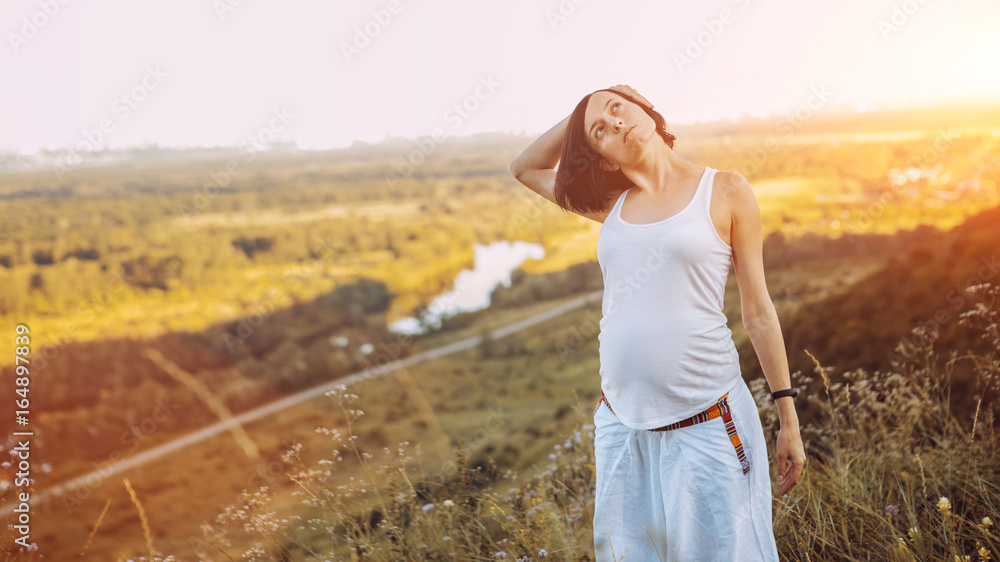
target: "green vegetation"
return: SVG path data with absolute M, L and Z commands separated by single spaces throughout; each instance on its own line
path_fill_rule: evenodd
M 774 498 L 775 532 L 783 560 L 990 560 L 1000 556 L 1000 538 L 995 523 L 1000 517 L 1000 434 L 996 430 L 996 401 L 983 401 L 983 393 L 1000 382 L 997 352 L 1000 346 L 997 324 L 999 287 L 980 286 L 966 293 L 975 303 L 960 321 L 992 344 L 994 352 L 964 356 L 979 372 L 976 411 L 954 414 L 949 406 L 951 365 L 935 347 L 936 333 L 918 328 L 913 332 L 923 364 L 915 367 L 900 365 L 898 371 L 870 373 L 860 369 L 847 374 L 848 384 L 830 383 L 829 368 L 816 363 L 817 377 L 801 376 L 805 399 L 823 413 L 821 418 L 802 427 L 810 458 L 800 481 L 786 498 Z M 332 458 L 310 467 L 301 463 L 293 479 L 303 487 L 294 493 L 308 507 L 292 519 L 280 519 L 270 509 L 268 487 L 246 491 L 231 509 L 220 515 L 206 543 L 229 544 L 227 536 L 241 535 L 255 541 L 242 555 L 248 560 L 496 560 L 591 560 L 594 477 L 593 424 L 582 424 L 550 453 L 553 462 L 515 487 L 496 488 L 497 481 L 516 479 L 512 470 L 501 473 L 494 459 L 472 464 L 461 447 L 449 469 L 429 473 L 412 468 L 421 455 L 406 443 L 395 443 L 372 455 L 353 430 L 365 412 L 358 408 L 359 396 L 344 388 L 332 396 L 346 417 L 346 427 L 321 429 L 333 444 Z M 777 414 L 762 378 L 750 385 L 762 414 L 766 436 L 776 435 Z M 346 485 L 329 485 L 331 476 L 343 470 L 360 473 Z M 774 466 L 773 439 L 768 439 L 771 473 Z M 288 454 L 296 459 L 299 448 Z
M 471 265 L 473 244 L 512 239 L 540 243 L 552 258 L 525 271 L 551 271 L 592 259 L 597 225 L 534 196 L 508 175 L 507 165 L 523 146 L 523 138 L 496 136 L 475 141 L 444 143 L 412 173 L 400 177 L 396 162 L 414 148 L 410 145 L 344 150 L 325 154 L 262 154 L 235 174 L 227 174 L 225 153 L 166 155 L 154 159 L 72 171 L 59 181 L 50 170 L 0 176 L 0 318 L 7 322 L 34 321 L 39 343 L 194 330 L 250 312 L 252 304 L 296 274 L 295 299 L 310 299 L 363 277 L 384 281 L 395 296 L 389 318 L 400 318 L 447 289 L 458 271 Z M 996 132 L 941 133 L 942 126 L 927 122 L 921 136 L 883 140 L 856 139 L 849 134 L 816 137 L 808 126 L 790 135 L 741 133 L 710 142 L 703 136 L 682 137 L 677 149 L 689 160 L 743 173 L 757 189 L 766 233 L 779 232 L 792 239 L 810 233 L 833 237 L 873 232 L 889 234 L 923 224 L 947 229 L 980 210 L 1000 204 Z
M 0 317 L 5 325 L 29 324 L 35 353 L 32 412 L 37 456 L 49 466 L 33 475 L 41 488 L 87 473 L 117 452 L 134 455 L 218 420 L 214 411 L 141 353 L 151 346 L 199 380 L 233 414 L 368 367 L 373 361 L 361 345 L 374 346 L 376 356 L 400 359 L 508 325 L 603 288 L 593 249 L 600 225 L 557 208 L 511 179 L 506 165 L 531 139 L 494 135 L 445 143 L 404 177 L 387 180 L 414 145 L 401 143 L 316 154 L 264 153 L 231 178 L 219 176 L 232 156 L 222 152 L 181 154 L 70 172 L 60 184 L 51 171 L 0 176 Z M 1000 238 L 1000 163 L 994 113 L 943 119 L 809 121 L 788 137 L 767 122 L 678 130 L 678 149 L 692 162 L 743 173 L 756 188 L 764 219 L 766 277 L 783 327 L 794 382 L 810 390 L 798 408 L 810 445 L 810 472 L 789 497 L 774 503 L 782 551 L 799 559 L 909 560 L 908 554 L 886 550 L 913 525 L 923 533 L 904 545 L 918 559 L 973 552 L 977 540 L 997 556 L 996 537 L 973 524 L 997 513 L 995 387 L 987 358 L 997 345 L 962 327 L 960 314 L 974 302 L 965 289 L 992 281 L 984 267 Z M 355 554 L 432 558 L 453 548 L 461 560 L 495 555 L 585 559 L 589 547 L 590 437 L 586 427 L 599 384 L 596 335 L 599 301 L 542 324 L 351 388 L 361 398 L 341 408 L 310 402 L 246 427 L 263 456 L 281 468 L 264 482 L 274 511 L 300 517 L 270 528 L 265 550 L 310 548 L 334 559 Z M 33 530 L 50 557 L 93 556 L 142 556 L 147 543 L 187 560 L 191 541 L 243 488 L 254 503 L 253 465 L 226 435 L 130 473 L 132 495 L 116 477 L 94 483 L 72 514 L 57 504 Z M 387 330 L 387 323 L 418 310 L 450 287 L 457 273 L 472 265 L 472 244 L 516 239 L 543 245 L 547 259 L 525 263 L 487 309 L 450 318 L 441 331 L 405 341 Z M 748 383 L 762 397 L 762 372 L 742 327 L 736 278 L 730 275 L 724 303 Z M 128 442 L 122 437 L 149 418 L 164 398 L 178 410 Z M 244 536 L 230 530 L 230 557 L 261 540 L 260 530 Z M 929 364 L 922 337 L 932 333 L 945 364 Z M 935 520 L 939 496 L 949 497 L 951 518 Z M 820 383 L 810 378 L 815 356 L 825 366 Z M 329 442 L 335 430 L 344 438 L 349 425 L 357 440 Z M 773 415 L 760 400 L 766 428 L 773 431 Z M 393 544 L 379 521 L 396 522 Z M 0 401 L 10 403 L 13 388 L 0 386 Z M 0 350 L 12 357 L 12 338 L 4 338 Z M 885 514 L 885 503 L 899 506 L 899 515 Z M 381 502 L 365 479 L 377 479 Z M 13 432 L 12 420 L 4 418 L 0 430 Z M 430 534 L 446 528 L 451 542 Z M 139 500 L 149 521 L 136 517 Z

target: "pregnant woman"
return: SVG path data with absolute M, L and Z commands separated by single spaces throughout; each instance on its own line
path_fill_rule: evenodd
M 534 141 L 511 163 L 511 172 L 525 186 L 567 210 L 602 223 L 596 249 L 605 282 L 599 340 L 601 395 L 595 410 L 596 481 L 594 543 L 597 560 L 742 561 L 778 561 L 773 527 L 767 447 L 756 403 L 741 374 L 739 357 L 722 308 L 729 267 L 734 267 L 740 295 L 743 324 L 759 358 L 780 417 L 776 456 L 780 496 L 796 485 L 805 460 L 780 326 L 764 280 L 760 211 L 751 186 L 740 174 L 697 166 L 680 158 L 673 150 L 674 139 L 663 118 L 647 100 L 630 87 L 621 85 L 587 94 L 568 117 Z

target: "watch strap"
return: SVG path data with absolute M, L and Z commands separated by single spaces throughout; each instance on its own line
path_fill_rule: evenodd
M 771 393 L 772 400 L 776 400 L 778 398 L 786 396 L 796 397 L 798 394 L 798 389 L 794 388 L 787 389 L 781 390 Z

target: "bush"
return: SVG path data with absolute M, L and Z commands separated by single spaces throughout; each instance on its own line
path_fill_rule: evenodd
M 800 398 L 820 411 L 818 419 L 799 421 L 809 459 L 797 483 L 785 498 L 774 498 L 774 531 L 783 560 L 997 560 L 1000 542 L 994 523 L 1000 516 L 1000 437 L 995 427 L 1000 343 L 997 328 L 997 288 L 985 284 L 969 288 L 977 301 L 959 322 L 979 329 L 995 350 L 983 355 L 949 353 L 945 362 L 934 348 L 937 333 L 914 329 L 919 362 L 894 365 L 895 372 L 848 372 L 845 383 L 830 384 L 829 369 L 816 362 L 817 378 L 797 373 L 796 386 L 806 389 Z M 304 467 L 293 476 L 311 513 L 293 523 L 278 520 L 268 510 L 267 488 L 245 494 L 218 521 L 236 520 L 249 536 L 268 538 L 242 553 L 247 560 L 289 559 L 297 551 L 322 560 L 448 560 L 452 559 L 593 560 L 592 526 L 594 485 L 593 424 L 581 425 L 566 441 L 554 445 L 546 470 L 504 493 L 494 489 L 498 478 L 517 475 L 500 469 L 492 457 L 473 464 L 460 444 L 454 459 L 432 473 L 412 468 L 421 451 L 405 442 L 392 449 L 384 446 L 381 459 L 360 450 L 350 424 L 364 413 L 351 407 L 356 397 L 342 388 L 332 394 L 347 417 L 347 435 L 336 429 L 318 428 L 335 442 L 335 455 L 317 467 Z M 970 360 L 978 373 L 976 412 L 952 412 L 950 374 L 958 359 Z M 773 463 L 778 416 L 764 378 L 749 382 L 759 408 Z M 334 487 L 328 481 L 339 464 L 342 472 L 356 462 L 365 478 Z M 218 548 L 230 543 L 221 534 L 213 539 Z M 520 454 L 520 450 L 501 450 L 501 457 Z

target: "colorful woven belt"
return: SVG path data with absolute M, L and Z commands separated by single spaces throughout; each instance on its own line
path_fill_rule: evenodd
M 706 410 L 690 417 L 662 427 L 648 430 L 649 431 L 667 431 L 690 426 L 722 416 L 727 433 L 734 447 L 745 475 L 750 469 L 749 461 L 745 455 L 742 444 L 732 419 L 727 399 L 728 392 L 720 398 L 718 402 Z M 615 414 L 602 389 L 600 398 L 595 409 L 595 415 L 602 402 L 607 405 L 610 412 Z

